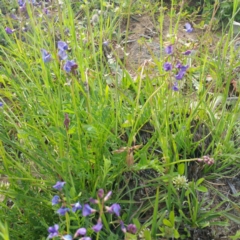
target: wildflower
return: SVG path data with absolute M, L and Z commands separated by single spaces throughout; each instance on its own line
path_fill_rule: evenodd
M 62 51 L 64 51 L 68 49 L 68 46 L 66 42 L 62 41 L 58 41 L 58 49 Z
M 57 181 L 57 183 L 52 187 L 57 190 L 62 190 L 62 189 L 66 182 Z
M 123 233 L 126 233 L 127 231 L 126 227 L 124 225 L 123 221 L 120 221 L 121 231 L 122 229 Z
M 183 55 L 189 55 L 193 52 L 190 50 L 186 50 L 188 51 L 183 52 Z
M 184 76 L 189 66 L 187 65 L 185 66 L 181 66 L 181 67 L 177 75 L 175 75 L 176 80 L 181 80 Z
M 94 204 L 98 204 L 100 202 L 96 199 L 91 198 L 89 199 L 90 203 Z
M 81 210 L 82 208 L 82 207 L 78 201 L 77 203 L 75 203 L 72 207 L 72 211 L 75 212 L 78 210 Z
M 209 157 L 210 156 L 203 156 L 203 157 L 198 159 L 199 162 L 204 162 L 205 164 L 212 165 L 214 164 L 214 159 Z
M 169 71 L 172 70 L 172 64 L 168 62 L 164 63 L 163 67 L 165 71 Z
M 92 227 L 92 231 L 93 230 L 96 232 L 98 232 L 102 229 L 103 225 L 101 219 L 98 219 L 97 224 Z
M 59 215 L 63 215 L 64 216 L 68 211 L 69 213 L 69 208 L 63 207 L 61 207 L 61 208 L 57 210 L 57 212 Z
M 59 203 L 60 199 L 61 198 L 57 195 L 55 195 L 52 199 L 52 205 L 55 205 Z
M 185 190 L 188 186 L 187 180 L 188 181 L 185 176 L 181 176 L 179 175 L 173 179 L 173 183 L 178 191 L 180 188 L 185 188 Z
M 70 72 L 73 70 L 71 69 L 76 69 L 78 66 L 75 62 L 74 60 L 68 60 L 63 67 L 63 68 L 66 72 Z
M 108 212 L 112 214 L 113 213 L 117 215 L 119 217 L 120 216 L 120 212 L 121 208 L 119 204 L 115 203 L 110 207 L 105 206 L 107 207 L 105 207 L 107 211 Z
M 59 50 L 58 53 L 59 59 L 62 60 L 66 60 L 68 57 L 67 53 L 65 51 L 61 50 Z
M 165 52 L 168 54 L 172 54 L 173 52 L 173 47 L 174 46 L 170 45 L 165 48 Z
M 176 68 L 181 69 L 182 65 L 179 61 L 176 65 Z
M 172 90 L 175 91 L 179 91 L 178 84 L 179 83 L 175 82 L 172 87 Z
M 73 239 L 71 235 L 65 235 L 60 238 L 63 240 L 72 240 Z
M 96 212 L 96 210 L 91 208 L 89 204 L 84 204 L 83 211 L 82 209 L 82 214 L 84 217 L 89 215 L 95 212 Z
M 87 231 L 85 228 L 79 228 L 74 235 L 74 238 L 77 238 L 78 236 L 82 236 L 86 235 Z
M 105 197 L 104 196 L 104 201 L 105 203 L 108 199 L 109 201 L 110 196 L 112 195 L 112 191 L 109 191 Z
M 135 224 L 129 224 L 127 227 L 127 232 L 132 233 L 130 234 L 135 234 L 137 232 L 137 228 Z
M 67 130 L 69 129 L 70 120 L 68 115 L 69 114 L 65 113 L 64 125 Z
M 5 30 L 7 34 L 11 34 L 15 31 L 11 29 L 12 28 L 6 27 Z
M 3 107 L 3 102 L 0 102 L 0 107 Z
M 22 0 L 18 0 L 18 3 L 20 7 L 24 7 L 23 6 L 25 3 L 26 2 Z
M 98 196 L 101 200 L 103 198 L 104 194 L 104 190 L 103 189 L 99 189 L 98 192 Z
M 80 240 L 91 240 L 91 238 L 89 237 L 84 237 L 82 238 L 78 239 Z
M 194 30 L 193 29 L 190 23 L 186 23 L 184 26 L 186 32 L 190 33 Z
M 45 64 L 46 63 L 51 61 L 51 54 L 47 51 L 45 49 L 41 49 L 42 57 L 42 58 Z
M 59 230 L 59 226 L 60 225 L 56 224 L 53 226 L 48 228 L 48 232 L 50 233 L 48 236 L 48 238 L 53 238 L 59 235 L 58 228 Z

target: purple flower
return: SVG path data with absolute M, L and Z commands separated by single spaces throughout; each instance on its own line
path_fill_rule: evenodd
M 3 107 L 3 103 L 1 101 L 0 103 L 0 107 Z
M 172 69 L 172 64 L 168 62 L 164 63 L 163 67 L 165 71 L 171 71 Z
M 89 237 L 83 237 L 79 240 L 91 240 L 91 238 Z
M 82 214 L 84 217 L 89 215 L 95 212 L 96 212 L 96 210 L 91 208 L 89 204 L 84 204 L 83 211 L 82 209 Z
M 103 198 L 104 194 L 104 190 L 103 189 L 99 189 L 98 192 L 98 196 L 101 200 Z
M 58 53 L 59 59 L 62 60 L 66 60 L 68 57 L 67 53 L 65 53 L 67 52 L 63 50 L 59 50 Z
M 22 0 L 18 0 L 18 3 L 20 7 L 24 7 L 23 6 L 25 3 L 26 2 Z
M 46 63 L 51 61 L 51 54 L 47 51 L 45 49 L 41 49 L 42 57 L 42 58 L 45 64 Z
M 12 28 L 6 27 L 5 30 L 7 34 L 11 34 L 15 31 L 11 29 Z
M 109 191 L 105 197 L 104 196 L 104 201 L 105 203 L 108 199 L 109 201 L 110 196 L 112 195 L 112 191 Z
M 165 52 L 168 54 L 172 54 L 173 52 L 173 47 L 174 46 L 170 45 L 165 48 Z
M 74 60 L 68 60 L 63 67 L 63 69 L 67 72 L 71 72 L 73 68 L 74 69 L 77 68 L 78 65 L 76 64 Z
M 77 238 L 78 236 L 82 236 L 86 235 L 87 231 L 85 228 L 79 228 L 74 235 L 74 238 Z
M 187 70 L 189 66 L 187 64 L 186 66 L 182 66 L 179 71 L 177 75 L 175 75 L 176 80 L 181 80 L 184 76 L 186 72 L 186 70 Z
M 66 112 L 65 114 L 64 125 L 67 130 L 69 129 L 70 119 L 68 114 Z
M 64 235 L 64 237 L 63 235 L 61 239 L 64 240 L 72 240 L 73 239 L 71 235 Z
M 57 224 L 56 224 L 53 226 L 48 228 L 48 232 L 50 233 L 48 236 L 48 238 L 53 238 L 59 235 L 58 230 L 59 229 L 59 225 Z
M 68 211 L 69 213 L 69 208 L 63 207 L 61 207 L 61 208 L 57 210 L 57 212 L 58 214 L 64 216 Z
M 78 210 L 81 210 L 82 208 L 82 207 L 78 201 L 77 203 L 75 203 L 72 207 L 72 211 L 75 212 Z
M 125 234 L 127 231 L 127 230 L 125 226 L 124 227 L 124 223 L 121 219 L 120 223 L 121 229 Z
M 103 225 L 101 220 L 100 218 L 97 222 L 97 224 L 92 227 L 92 231 L 93 230 L 96 232 L 98 232 L 102 229 Z
M 108 212 L 112 214 L 113 213 L 117 215 L 119 217 L 120 216 L 120 212 L 121 208 L 119 204 L 115 203 L 113 204 L 109 207 L 105 206 L 107 207 L 105 207 L 107 211 Z
M 182 65 L 179 61 L 176 65 L 176 68 L 180 69 L 182 66 Z
M 60 197 L 57 195 L 55 195 L 52 199 L 52 205 L 55 205 L 59 203 Z
M 62 41 L 58 41 L 58 49 L 62 51 L 64 51 L 68 49 L 68 46 L 66 42 Z
M 100 202 L 96 199 L 91 198 L 90 197 L 89 202 L 93 204 L 98 204 Z
M 58 181 L 57 182 L 53 187 L 54 189 L 58 190 L 62 190 L 62 189 L 66 182 L 62 181 L 64 182 Z
M 175 82 L 172 88 L 172 90 L 177 91 L 179 91 L 178 84 L 179 83 Z
M 183 55 L 189 55 L 193 52 L 190 50 L 188 50 L 184 52 Z
M 194 30 L 193 29 L 190 23 L 187 23 L 184 25 L 186 32 L 190 33 Z
M 127 232 L 132 233 L 130 234 L 135 234 L 137 232 L 137 228 L 135 224 L 129 224 L 127 227 Z

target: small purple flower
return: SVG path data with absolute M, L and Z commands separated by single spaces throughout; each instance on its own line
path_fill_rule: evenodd
M 112 190 L 111 192 L 110 190 L 104 198 L 104 202 L 108 201 L 112 194 Z
M 68 114 L 66 112 L 65 114 L 64 125 L 67 131 L 69 129 L 70 119 Z
M 76 69 L 78 65 L 76 64 L 74 60 L 68 60 L 63 67 L 63 68 L 66 72 L 70 72 L 73 70 L 71 69 Z
M 56 224 L 53 226 L 48 228 L 48 232 L 50 233 L 48 236 L 48 238 L 53 238 L 59 235 L 58 228 L 59 230 L 59 226 L 60 225 Z
M 165 48 L 165 52 L 168 54 L 172 54 L 173 52 L 173 47 L 174 46 L 170 45 Z
M 190 50 L 186 50 L 188 51 L 183 52 L 183 55 L 189 55 L 193 52 Z
M 3 102 L 0 102 L 0 107 L 3 107 Z
M 190 23 L 187 23 L 184 25 L 186 32 L 190 33 L 194 30 L 193 29 Z
M 54 189 L 58 190 L 62 190 L 62 189 L 66 182 L 62 181 L 64 182 L 58 181 L 57 182 L 53 187 Z
M 41 49 L 42 57 L 42 58 L 44 62 L 45 63 L 46 63 L 50 62 L 52 58 L 51 59 L 51 54 L 47 51 L 45 49 Z
M 163 67 L 165 71 L 171 71 L 172 69 L 172 64 L 169 62 L 165 62 L 167 63 L 164 63 Z
M 25 3 L 26 2 L 22 0 L 18 0 L 18 3 L 20 7 L 24 7 L 23 6 Z
M 89 204 L 84 204 L 83 211 L 82 209 L 82 214 L 84 217 L 89 215 L 95 212 L 96 212 L 96 210 L 91 208 Z
M 182 65 L 179 61 L 176 65 L 176 68 L 180 69 L 182 66 Z
M 100 202 L 96 199 L 91 198 L 90 197 L 89 202 L 93 204 L 98 204 Z
M 78 240 L 91 240 L 91 238 L 89 237 L 83 237 Z
M 137 228 L 135 224 L 129 224 L 127 227 L 127 232 L 131 233 L 132 234 L 136 234 L 137 230 Z
M 127 231 L 126 226 L 125 228 L 124 223 L 121 219 L 120 223 L 121 229 L 123 232 L 124 233 L 128 232 Z
M 176 80 L 181 80 L 184 76 L 189 66 L 187 64 L 186 66 L 182 66 L 179 71 L 177 75 L 175 75 Z
M 82 208 L 82 207 L 78 201 L 77 203 L 75 203 L 72 207 L 72 212 L 76 212 L 77 210 L 81 210 Z
M 102 199 L 104 196 L 104 190 L 103 189 L 99 189 L 98 192 L 98 194 L 97 194 L 100 199 Z
M 69 213 L 69 208 L 63 207 L 61 207 L 61 208 L 57 210 L 57 212 L 58 214 L 64 216 L 68 211 Z
M 11 29 L 12 28 L 6 27 L 5 30 L 7 34 L 11 34 L 15 31 Z
M 66 60 L 68 57 L 67 53 L 65 53 L 67 52 L 63 50 L 59 50 L 58 53 L 59 59 L 62 60 Z
M 68 46 L 66 42 L 62 41 L 58 41 L 58 49 L 62 51 L 68 50 Z
M 52 205 L 56 205 L 57 204 L 60 202 L 60 197 L 57 195 L 55 195 L 52 199 Z
M 93 230 L 96 232 L 98 232 L 102 229 L 103 225 L 101 219 L 98 219 L 97 224 L 92 227 L 92 231 Z
M 73 239 L 71 235 L 64 235 L 64 237 L 63 235 L 61 239 L 64 240 L 72 240 Z
M 74 235 L 74 238 L 77 238 L 78 236 L 82 236 L 86 235 L 87 231 L 85 228 L 79 228 Z
M 107 211 L 108 212 L 112 214 L 113 213 L 117 215 L 119 217 L 120 216 L 120 212 L 121 208 L 119 204 L 115 203 L 113 204 L 109 207 L 105 206 L 107 207 L 105 207 Z
M 177 91 L 179 91 L 178 84 L 179 83 L 175 82 L 172 88 L 172 90 Z

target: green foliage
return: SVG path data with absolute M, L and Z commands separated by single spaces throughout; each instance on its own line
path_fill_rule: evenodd
M 226 222 L 218 222 L 218 217 L 238 221 L 240 220 L 222 210 L 221 206 L 226 202 L 232 206 L 236 204 L 226 199 L 216 205 L 207 195 L 209 188 L 205 180 L 213 180 L 221 176 L 234 174 L 239 166 L 239 99 L 233 102 L 228 96 L 235 68 L 240 64 L 228 34 L 213 51 L 209 51 L 207 42 L 209 31 L 203 37 L 204 41 L 194 55 L 186 56 L 182 54 L 192 45 L 176 38 L 182 16 L 188 17 L 177 1 L 173 1 L 167 18 L 161 13 L 158 19 L 153 20 L 156 33 L 161 32 L 159 42 L 161 49 L 170 44 L 174 44 L 174 52 L 170 55 L 151 56 L 153 60 L 145 61 L 133 75 L 127 64 L 128 45 L 123 47 L 126 56 L 123 60 L 118 57 L 116 44 L 128 39 L 131 14 L 149 10 L 154 17 L 156 12 L 167 10 L 160 3 L 150 4 L 142 0 L 137 2 L 115 1 L 111 5 L 103 1 L 83 2 L 66 0 L 59 4 L 54 1 L 48 8 L 51 14 L 43 14 L 42 8 L 27 3 L 27 12 L 15 12 L 21 17 L 21 21 L 1 15 L 0 38 L 0 102 L 4 104 L 0 109 L 0 180 L 7 178 L 10 187 L 0 186 L 0 195 L 4 196 L 0 204 L 0 236 L 4 239 L 46 239 L 48 227 L 58 222 L 64 232 L 72 233 L 84 225 L 90 229 L 95 219 L 83 218 L 76 214 L 60 217 L 56 214 L 57 206 L 52 206 L 51 199 L 57 193 L 51 188 L 57 180 L 66 181 L 66 190 L 63 201 L 69 206 L 77 201 L 88 202 L 100 188 L 113 191 L 112 202 L 121 203 L 123 220 L 128 224 L 133 221 L 143 239 L 154 239 L 158 236 L 176 239 L 190 237 L 189 229 L 200 228 L 215 225 L 226 226 Z M 104 220 L 105 230 L 96 235 L 89 229 L 89 233 L 100 239 L 116 239 L 123 236 L 116 219 L 109 217 Z M 163 64 L 168 61 L 174 66 L 180 61 L 189 67 L 183 79 L 178 81 L 180 91 L 172 91 L 172 85 L 175 81 L 175 72 L 167 72 L 163 70 Z M 73 60 L 79 65 L 69 73 L 64 70 L 65 61 L 58 58 L 57 43 L 60 39 L 69 45 L 67 52 L 69 60 Z M 216 15 L 221 21 L 233 15 L 238 22 L 238 5 L 223 0 Z M 3 7 L 9 14 L 17 2 L 0 1 Z M 52 60 L 48 62 L 43 61 L 40 49 L 44 49 L 51 54 Z M 199 160 L 208 155 L 216 162 L 209 165 Z M 147 48 L 151 40 L 140 39 L 140 48 Z M 168 36 L 161 28 L 170 17 Z M 211 1 L 205 1 L 204 11 L 212 11 Z M 6 34 L 5 27 L 14 29 L 13 34 Z M 136 239 L 138 236 L 128 235 L 127 239 Z M 211 81 L 205 81 L 210 74 Z M 125 24 L 127 30 L 122 34 Z M 108 231 L 114 225 L 114 230 Z

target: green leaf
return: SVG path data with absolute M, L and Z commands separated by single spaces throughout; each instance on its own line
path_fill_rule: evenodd
M 169 215 L 169 219 L 172 225 L 173 226 L 174 226 L 175 220 L 175 218 L 174 211 L 171 211 Z
M 178 239 L 180 236 L 180 235 L 176 229 L 174 229 L 174 238 Z
M 171 228 L 173 227 L 172 223 L 167 219 L 163 219 L 163 224 Z
M 185 170 L 185 164 L 183 163 L 179 164 L 178 165 L 178 173 L 181 175 L 183 175 Z
M 208 192 L 208 189 L 204 186 L 200 186 L 196 188 L 198 189 L 197 190 L 201 192 L 205 192 L 204 193 Z
M 148 230 L 144 230 L 144 239 L 147 240 L 152 240 L 150 231 Z
M 203 178 L 201 178 L 197 180 L 196 185 L 197 186 L 198 186 L 206 179 Z

